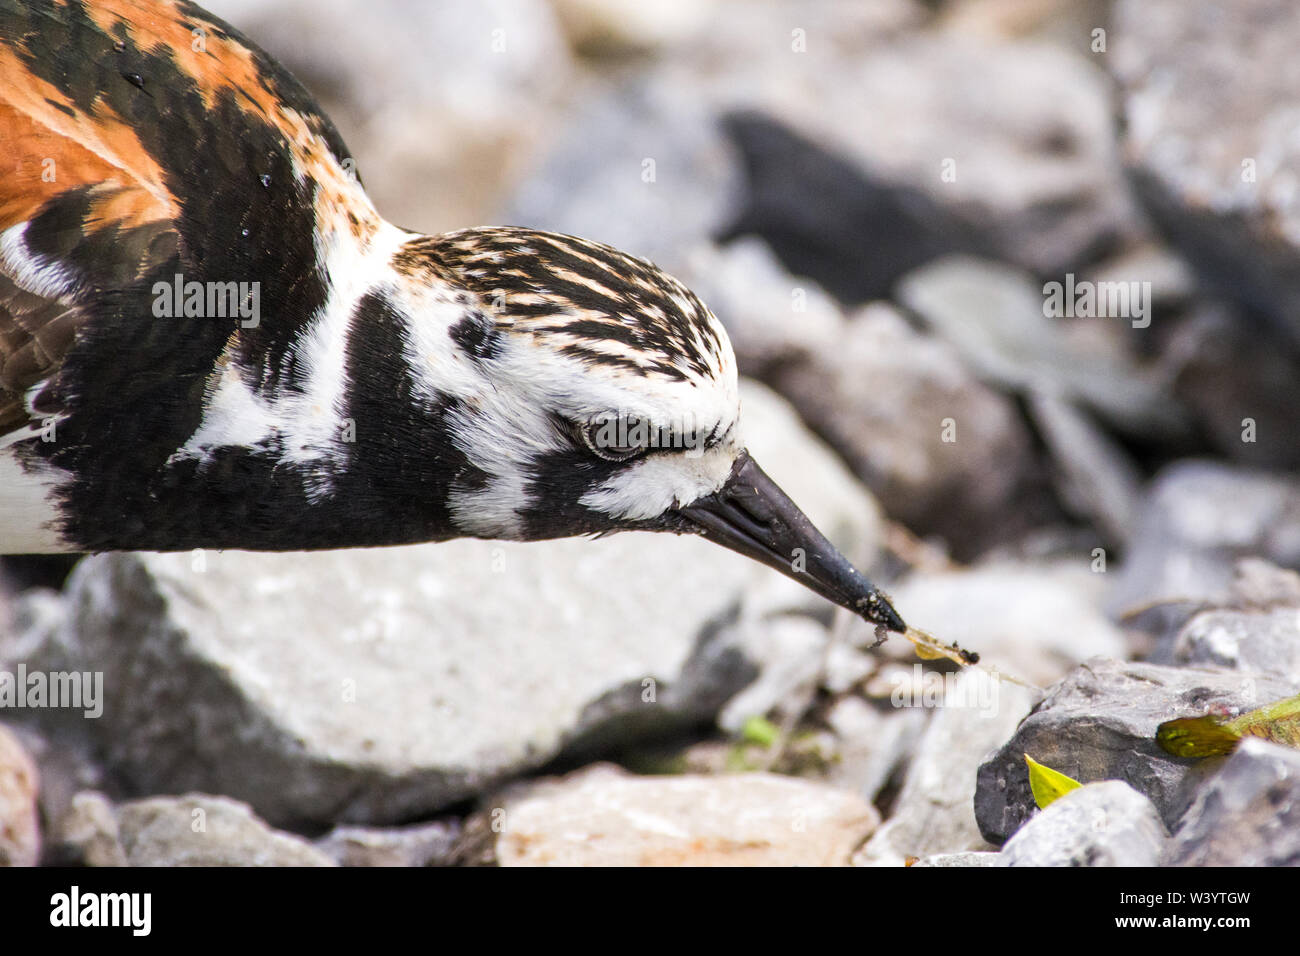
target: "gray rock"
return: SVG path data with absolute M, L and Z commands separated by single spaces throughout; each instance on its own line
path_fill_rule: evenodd
M 394 823 L 433 812 L 548 761 L 567 747 L 582 753 L 610 739 L 625 743 L 710 719 L 762 664 L 746 657 L 746 627 L 763 628 L 763 615 L 745 610 L 748 595 L 769 608 L 777 574 L 701 539 L 631 533 L 599 541 L 570 540 L 530 544 L 466 541 L 407 548 L 299 554 L 100 555 L 83 563 L 71 584 L 67 645 L 105 675 L 106 712 L 91 728 L 112 767 L 138 792 L 218 791 L 248 802 L 272 823 Z M 743 395 L 753 451 L 821 527 L 851 553 L 873 553 L 879 515 L 867 494 L 771 393 L 746 385 Z M 794 585 L 793 609 L 823 602 Z
M 1001 866 L 1104 867 L 1156 866 L 1167 841 L 1165 829 L 1152 801 L 1121 781 L 1104 781 L 1083 786 L 1060 797 L 1034 816 L 1012 836 L 999 855 Z
M 761 90 L 754 98 L 763 108 L 859 167 L 863 183 L 891 182 L 897 194 L 910 193 L 903 208 L 927 200 L 979 227 L 983 241 L 976 246 L 1039 271 L 1054 272 L 1071 262 L 1101 236 L 1129 231 L 1131 214 L 1118 183 L 1103 93 L 1092 65 L 1039 43 L 1006 44 L 950 34 L 908 36 L 836 70 L 821 67 L 789 78 L 735 80 L 732 91 Z M 852 194 L 821 198 L 817 205 L 831 214 L 825 227 L 830 236 L 842 231 L 833 204 L 840 201 L 843 215 L 861 211 Z M 1068 193 L 1079 205 L 1063 217 L 1043 216 L 1041 205 L 1053 193 L 1061 200 Z M 997 62 L 996 69 L 983 71 L 978 84 L 969 83 L 974 62 Z M 1070 119 L 1046 102 L 1052 96 L 1070 99 Z M 921 114 L 934 120 L 921 131 L 911 119 Z M 1062 86 L 1048 90 L 1041 81 L 1050 74 Z M 798 104 L 816 100 L 821 108 L 811 113 Z M 953 157 L 953 142 L 964 147 Z M 981 118 L 992 124 L 979 129 Z
M 459 822 L 452 820 L 400 827 L 382 828 L 347 826 L 337 827 L 314 843 L 315 847 L 341 866 L 368 867 L 418 867 L 447 865 L 460 833 Z
M 748 718 L 769 714 L 775 710 L 787 716 L 799 712 L 821 679 L 829 633 L 823 624 L 806 616 L 784 615 L 772 619 L 761 628 L 750 628 L 745 646 L 751 659 L 763 661 L 763 667 L 757 678 L 729 701 L 718 716 L 718 727 L 729 733 L 738 733 Z
M 999 865 L 999 853 L 987 851 L 966 851 L 957 853 L 945 854 L 936 854 L 922 858 L 911 864 L 912 868 L 954 868 L 977 867 L 991 867 Z
M 1166 327 L 1169 335 L 1160 344 L 1161 359 L 1173 370 L 1173 392 L 1201 424 L 1201 430 L 1215 452 L 1231 460 L 1251 467 L 1293 471 L 1300 468 L 1300 444 L 1293 440 L 1300 427 L 1300 360 L 1284 334 L 1219 301 L 1202 299 L 1180 320 Z
M 1023 680 L 1045 687 L 1060 678 L 1079 663 L 1094 656 L 1125 657 L 1126 643 L 1122 634 L 1096 607 L 1105 586 L 1104 575 L 1093 573 L 1082 559 L 1072 566 L 1064 563 L 991 562 L 953 571 L 913 573 L 891 588 L 891 595 L 908 623 L 980 654 L 983 661 Z M 912 645 L 902 640 L 892 640 L 883 648 L 887 654 L 914 661 Z
M 1234 566 L 1234 577 L 1229 590 L 1230 604 L 1236 608 L 1265 610 L 1280 607 L 1300 607 L 1300 574 L 1293 570 L 1281 568 L 1265 560 L 1257 558 L 1243 558 Z
M 1300 751 L 1247 736 L 1227 760 L 1217 774 L 1201 789 L 1161 862 L 1165 865 L 1267 867 L 1300 865 Z
M 911 758 L 925 730 L 930 715 L 922 708 L 900 708 L 884 709 L 856 696 L 846 696 L 835 702 L 824 718 L 835 737 L 834 759 L 829 764 L 826 781 L 856 793 L 873 802 L 890 780 Z
M 714 777 L 690 776 L 633 777 L 607 765 L 597 765 L 575 775 L 527 789 L 500 807 L 496 857 L 502 866 L 846 866 L 852 851 L 876 826 L 880 818 L 873 807 L 856 794 L 805 780 L 760 772 Z
M 537 548 L 468 542 L 386 551 L 283 555 L 223 554 L 206 556 L 204 571 L 195 573 L 190 556 L 112 555 L 89 561 L 72 586 L 76 625 L 88 658 L 103 668 L 111 698 L 97 730 L 110 763 L 144 792 L 208 788 L 247 800 L 272 822 L 345 820 L 381 824 L 436 810 L 553 757 L 566 742 L 617 724 L 629 735 L 705 718 L 747 679 L 748 668 L 709 637 L 738 601 L 748 569 L 725 560 L 696 590 L 662 578 L 654 567 L 710 565 L 705 542 L 564 542 Z M 627 569 L 637 584 L 619 589 L 619 603 L 588 604 L 609 566 Z M 667 587 L 675 595 L 673 604 L 651 613 Z
M 1184 307 L 1189 304 L 1197 291 L 1196 279 L 1186 261 L 1165 246 L 1155 241 L 1145 241 L 1130 245 L 1085 271 L 1084 278 L 1099 285 L 1106 283 L 1141 281 L 1150 285 L 1152 306 L 1158 310 Z M 1111 326 L 1115 330 L 1124 331 L 1124 324 L 1118 323 Z
M 0 726 L 0 867 L 19 866 L 35 866 L 40 859 L 41 845 L 37 795 L 39 788 L 39 779 L 36 766 L 15 735 L 4 726 Z
M 1256 610 L 1212 609 L 1197 614 L 1186 624 L 1176 639 L 1173 655 L 1177 663 L 1203 667 L 1212 667 L 1273 675 L 1300 684 L 1300 604 L 1287 607 Z
M 1177 717 L 1196 716 L 1215 710 L 1239 713 L 1295 693 L 1300 685 L 1262 676 L 1124 662 L 1098 658 L 1085 663 L 1050 690 L 1048 697 L 1022 722 L 1009 741 L 979 766 L 974 812 L 982 834 L 990 843 L 1002 844 L 1028 820 L 1036 808 L 1029 786 L 1025 756 L 1084 783 L 1115 779 L 1130 785 L 1154 802 L 1166 827 L 1173 828 L 1190 803 L 1195 787 L 1206 775 L 1205 765 L 1168 755 L 1154 741 L 1158 724 Z
M 1045 291 L 1022 272 L 991 261 L 956 255 L 926 265 L 902 278 L 898 288 L 899 301 L 923 317 L 985 381 L 1005 389 L 1071 400 L 1087 406 L 1116 426 L 1136 435 L 1176 435 L 1183 425 L 1181 409 L 1165 393 L 1152 372 L 1143 370 L 1132 358 L 1063 332 L 1070 322 L 1118 322 L 1126 319 L 1110 317 L 1072 319 L 1045 316 Z
M 744 237 L 722 247 L 706 244 L 692 249 L 680 277 L 705 300 L 726 327 L 742 371 L 756 378 L 768 378 L 792 362 L 819 363 L 833 367 L 835 351 L 845 335 L 846 319 L 840 307 L 816 282 L 790 274 L 768 245 L 756 237 Z
M 1124 151 L 1145 206 L 1173 242 L 1180 244 L 1202 279 L 1269 315 L 1300 339 L 1300 222 L 1295 201 L 1300 144 L 1293 135 L 1297 117 L 1293 94 L 1300 76 L 1293 52 L 1300 39 L 1300 9 L 1286 0 L 1246 0 L 1233 4 L 1230 15 L 1214 0 L 1124 0 L 1116 5 L 1113 55 L 1106 57 L 1119 83 L 1125 132 Z
M 877 302 L 848 319 L 834 345 L 803 361 L 795 354 L 769 368 L 764 379 L 793 402 L 803 416 L 843 457 L 878 497 L 887 513 L 919 532 L 946 536 L 961 556 L 971 556 L 991 543 L 1013 536 L 1054 511 L 1049 495 L 1041 484 L 1029 434 L 1012 401 L 976 380 L 949 345 L 913 330 L 894 308 Z
M 890 818 L 853 859 L 856 865 L 901 866 L 910 858 L 936 854 L 988 849 L 972 811 L 977 768 L 987 753 L 1007 739 L 1031 705 L 1030 694 L 1022 688 L 995 680 L 981 670 L 968 669 L 951 681 L 953 699 L 935 713 L 918 747 Z
M 675 273 L 681 270 L 688 252 L 709 240 L 732 214 L 741 185 L 734 151 L 717 128 L 713 117 L 687 79 L 673 77 L 631 78 L 611 90 L 598 88 L 577 99 L 551 149 L 532 165 L 495 219 L 599 240 L 650 260 Z
M 827 54 L 749 59 L 749 63 L 716 75 L 722 104 L 765 112 L 837 156 L 860 174 L 815 185 L 842 185 L 842 191 L 819 195 L 810 177 L 780 176 L 777 169 L 762 170 L 766 155 L 753 150 L 746 158 L 753 178 L 775 187 L 783 183 L 788 196 L 757 194 L 746 218 L 769 222 L 769 232 L 795 231 L 819 250 L 833 236 L 838 249 L 827 249 L 824 258 L 869 271 L 872 257 L 891 257 L 889 233 L 862 221 L 861 191 L 886 184 L 904 214 L 930 203 L 948 217 L 957 216 L 981 241 L 961 248 L 992 250 L 994 255 L 1042 274 L 1060 273 L 1082 259 L 1102 241 L 1141 231 L 1125 191 L 1113 141 L 1108 95 L 1100 71 L 1084 59 L 1040 42 L 1006 43 L 968 36 L 917 32 L 835 62 L 828 56 L 832 45 L 820 37 Z M 875 247 L 843 245 L 854 235 L 879 239 Z M 817 210 L 815 215 L 799 219 L 799 205 Z M 808 232 L 809 221 L 818 223 L 821 233 Z
M 756 62 L 764 62 L 769 78 L 806 72 L 816 60 L 823 70 L 830 54 L 838 64 L 890 40 L 922 18 L 920 9 L 910 0 L 888 0 L 862 7 L 825 0 L 801 4 L 797 15 L 779 5 L 734 2 L 682 5 L 653 11 L 654 31 L 637 30 L 635 43 L 662 46 L 662 62 L 635 76 L 619 70 L 616 83 L 592 84 L 578 91 L 565 115 L 558 117 L 545 154 L 532 164 L 496 219 L 601 239 L 678 272 L 688 251 L 709 241 L 738 216 L 742 186 L 741 158 L 718 124 L 724 111 L 753 101 L 745 92 Z M 644 5 L 632 4 L 639 14 L 578 0 L 566 0 L 559 10 L 566 26 L 625 49 L 632 40 L 630 26 L 646 16 Z M 791 31 L 796 28 L 815 38 L 821 57 L 798 57 L 790 51 Z M 665 28 L 678 36 L 672 45 L 662 42 Z M 573 7 L 592 8 L 572 17 Z
M 448 0 L 414 5 L 404 0 L 370 0 L 362 10 L 348 0 L 212 0 L 204 6 L 237 26 L 289 68 L 317 96 L 355 154 L 357 170 L 380 212 L 404 227 L 434 232 L 484 223 L 533 151 L 546 139 L 573 71 L 568 48 L 550 5 L 542 0 Z M 346 38 L 347 56 L 339 56 L 340 38 Z
M 50 837 L 51 852 L 58 865 L 97 867 L 119 867 L 129 865 L 122 846 L 115 808 L 107 796 L 97 791 L 82 791 L 72 797 L 65 812 L 57 820 Z
M 1126 452 L 1083 412 L 1069 402 L 1049 394 L 1037 393 L 1029 396 L 1027 407 L 1050 455 L 1059 498 L 1073 514 L 1089 519 L 1106 541 L 1123 547 L 1129 542 L 1141 489 L 1141 479 L 1136 465 Z
M 1166 467 L 1152 481 L 1138 510 L 1138 523 L 1132 536 L 1132 546 L 1106 604 L 1115 615 L 1154 604 L 1192 604 L 1225 599 L 1237 559 L 1256 555 L 1284 567 L 1300 567 L 1300 483 L 1291 477 L 1206 461 L 1182 461 Z
M 116 812 L 119 840 L 128 865 L 133 867 L 172 866 L 290 866 L 335 866 L 334 861 L 302 838 L 273 829 L 255 815 L 248 805 L 229 799 L 199 794 L 174 797 L 154 797 L 121 804 Z
M 1048 45 L 921 33 L 911 29 L 924 15 L 918 4 L 894 2 L 883 4 L 723 4 L 698 33 L 643 76 L 591 94 L 554 138 L 554 144 L 505 209 L 503 219 L 606 239 L 677 270 L 682 252 L 713 236 L 756 234 L 767 240 L 796 271 L 815 278 L 846 302 L 882 298 L 902 272 L 946 251 L 983 249 L 1039 272 L 1062 271 L 1114 237 L 1140 233 L 1115 154 L 1104 78 L 1089 62 Z M 645 160 L 654 160 L 655 182 L 642 181 Z

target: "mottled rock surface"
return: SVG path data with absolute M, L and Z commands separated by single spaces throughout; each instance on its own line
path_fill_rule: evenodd
M 1125 662 L 1098 658 L 1085 663 L 1052 688 L 1046 699 L 1019 725 L 1011 739 L 979 766 L 974 809 L 981 833 L 992 843 L 1003 843 L 1033 815 L 1036 807 L 1029 785 L 1025 755 L 1084 784 L 1114 779 L 1129 784 L 1155 804 L 1166 827 L 1174 828 L 1209 772 L 1204 764 L 1170 756 L 1155 743 L 1158 724 L 1177 717 L 1199 716 L 1213 710 L 1236 714 L 1296 693 L 1300 686 L 1273 678 L 1256 675 Z
M 565 779 L 537 786 L 505 804 L 495 850 L 500 865 L 771 866 L 847 865 L 851 853 L 876 826 L 880 818 L 872 806 L 853 793 L 799 779 L 760 773 L 712 777 L 689 776 L 633 777 L 600 765 Z
M 1162 861 L 1165 865 L 1190 866 L 1300 866 L 1300 751 L 1247 737 L 1226 761 L 1216 775 L 1201 789 Z
M 0 866 L 35 866 L 40 858 L 40 830 L 37 797 L 39 779 L 36 766 L 15 735 L 0 725 Z
M 878 866 L 902 865 L 910 858 L 948 852 L 989 849 L 987 841 L 982 837 L 972 807 L 976 784 L 975 771 L 987 754 L 1007 739 L 1031 705 L 1031 695 L 1021 687 L 996 681 L 980 670 L 968 670 L 949 682 L 951 697 L 935 714 L 916 748 L 891 816 L 855 857 L 854 864 Z
M 334 860 L 300 837 L 274 830 L 255 815 L 248 805 L 230 799 L 200 794 L 190 794 L 176 797 L 153 797 L 119 805 L 116 814 L 120 844 L 128 866 L 178 866 L 259 867 L 334 866 Z
M 1006 844 L 999 856 L 999 864 L 1014 867 L 1151 867 L 1157 865 L 1167 840 L 1165 829 L 1152 802 L 1128 785 L 1119 781 L 1105 781 L 1081 787 L 1066 794 L 1029 819 Z
M 1107 60 L 1119 82 L 1125 133 L 1122 147 L 1145 206 L 1167 235 L 1196 265 L 1198 276 L 1289 330 L 1294 342 L 1300 339 L 1300 212 L 1295 201 L 1300 145 L 1294 134 L 1298 116 L 1294 98 L 1300 74 L 1293 52 L 1300 33 L 1300 9 L 1286 0 L 1241 0 L 1227 9 L 1212 0 L 1123 0 L 1115 5 L 1114 54 Z

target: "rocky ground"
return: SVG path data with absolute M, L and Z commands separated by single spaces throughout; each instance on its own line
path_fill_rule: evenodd
M 382 213 L 428 232 L 498 221 L 578 233 L 651 257 L 693 285 L 729 328 L 742 366 L 747 435 L 758 459 L 841 548 L 887 587 L 907 621 L 981 653 L 983 669 L 919 661 L 901 639 L 872 650 L 873 633 L 777 575 L 705 542 L 647 535 L 523 545 L 468 541 L 400 549 L 296 555 L 226 553 L 97 555 L 66 567 L 8 560 L 0 596 L 0 672 L 100 674 L 101 694 L 78 710 L 0 705 L 0 863 L 307 865 L 767 864 L 929 866 L 1300 864 L 1300 751 L 1257 738 L 1210 759 L 1174 758 L 1155 743 L 1156 726 L 1175 717 L 1240 714 L 1300 690 L 1300 105 L 1300 11 L 1284 0 L 1064 0 L 641 4 L 630 0 L 504 0 L 418 4 L 332 0 L 209 0 L 304 78 L 340 125 Z M 1141 295 L 1118 315 L 1049 315 L 1050 283 L 1137 283 Z M 1085 784 L 1040 811 L 1030 790 L 1025 755 Z

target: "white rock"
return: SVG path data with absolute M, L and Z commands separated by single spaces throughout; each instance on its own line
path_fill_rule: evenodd
M 1000 855 L 1000 864 L 1007 866 L 1110 866 L 1155 866 L 1168 840 L 1158 812 L 1151 801 L 1124 782 L 1114 780 L 1089 784 L 1063 795 L 1034 816 L 1007 842 Z
M 967 669 L 950 682 L 953 703 L 938 709 L 922 737 L 891 816 L 854 858 L 855 865 L 878 866 L 900 866 L 913 857 L 989 849 L 976 824 L 973 804 L 976 787 L 976 772 L 983 757 L 1006 740 L 1031 706 L 1030 695 L 1022 688 L 998 682 L 982 671 Z

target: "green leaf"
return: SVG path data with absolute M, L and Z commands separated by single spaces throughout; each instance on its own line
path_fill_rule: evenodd
M 778 727 L 761 715 L 756 715 L 748 718 L 742 727 L 741 736 L 746 741 L 766 747 L 772 746 L 779 738 L 780 732 Z
M 1229 753 L 1234 749 L 1241 735 L 1231 731 L 1221 719 L 1210 715 L 1180 718 L 1161 723 L 1157 728 L 1156 741 L 1164 751 L 1174 756 L 1186 758 L 1200 758 Z
M 1037 762 L 1026 754 L 1025 759 L 1028 769 L 1030 784 L 1035 801 L 1041 810 L 1066 793 L 1081 786 L 1079 782 L 1059 772 Z
M 1158 725 L 1156 736 L 1158 745 L 1171 755 L 1189 758 L 1201 758 L 1230 753 L 1243 736 L 1254 736 L 1288 746 L 1300 748 L 1300 695 L 1272 703 L 1229 720 L 1213 714 L 1175 719 Z

